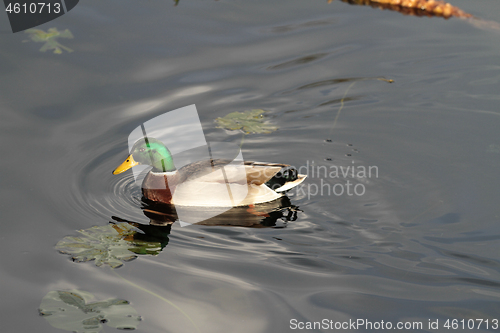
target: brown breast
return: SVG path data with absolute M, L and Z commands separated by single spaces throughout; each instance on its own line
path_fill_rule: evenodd
M 179 183 L 179 174 L 177 173 L 168 175 L 170 174 L 155 173 L 149 172 L 143 181 L 142 186 L 142 192 L 144 197 L 149 200 L 162 203 L 171 204 L 172 199 L 172 195 L 175 190 L 176 185 Z

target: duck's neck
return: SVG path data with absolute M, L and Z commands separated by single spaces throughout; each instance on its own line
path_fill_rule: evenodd
M 171 155 L 168 155 L 168 156 L 160 160 L 156 160 L 152 165 L 153 167 L 152 171 L 155 172 L 171 172 L 176 171 L 176 168 L 173 162 L 173 159 Z

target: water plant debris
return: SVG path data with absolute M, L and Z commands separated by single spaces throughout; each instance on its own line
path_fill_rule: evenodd
M 426 16 L 435 16 L 447 18 L 453 17 L 466 18 L 472 18 L 473 16 L 457 7 L 451 5 L 451 4 L 444 1 L 434 0 L 341 0 L 342 2 L 346 2 L 353 5 L 368 5 L 375 8 L 386 9 L 397 11 L 405 15 Z M 328 0 L 329 4 L 334 0 Z
M 95 226 L 88 229 L 77 231 L 83 236 L 79 237 L 68 236 L 64 238 L 56 244 L 55 248 L 61 253 L 71 255 L 73 261 L 78 262 L 95 261 L 96 266 L 108 265 L 113 268 L 117 268 L 122 266 L 124 262 L 133 260 L 139 255 L 156 255 L 162 251 L 164 245 L 159 242 L 151 242 L 142 240 L 134 239 L 134 235 L 140 230 L 135 227 L 127 223 L 119 223 L 103 226 Z
M 258 134 L 263 133 L 267 134 L 277 130 L 277 127 L 265 122 L 263 114 L 267 111 L 259 109 L 255 109 L 242 112 L 232 112 L 221 118 L 220 117 L 215 120 L 218 125 L 217 127 L 226 129 L 227 130 L 240 130 L 246 134 Z
M 121 299 L 110 299 L 103 301 L 91 302 L 94 297 L 91 293 L 78 290 L 61 291 L 57 290 L 55 291 L 50 291 L 42 300 L 39 310 L 40 315 L 48 321 L 50 325 L 56 328 L 68 331 L 82 333 L 99 333 L 102 329 L 102 324 L 106 323 L 108 326 L 123 330 L 135 330 L 142 319 L 128 301 Z
M 73 52 L 73 50 L 61 44 L 56 40 L 59 38 L 66 38 L 70 39 L 74 38 L 73 34 L 67 29 L 63 31 L 58 31 L 57 28 L 49 28 L 47 32 L 37 29 L 26 29 L 25 33 L 29 34 L 32 41 L 37 42 L 41 42 L 45 44 L 40 48 L 40 52 L 45 52 L 48 50 L 54 50 L 53 53 L 56 54 L 62 54 L 64 50 L 68 52 Z

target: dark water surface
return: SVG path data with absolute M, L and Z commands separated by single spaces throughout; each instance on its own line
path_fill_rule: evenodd
M 171 1 L 87 1 L 80 2 L 70 13 L 39 28 L 69 29 L 76 38 L 59 40 L 75 52 L 60 54 L 38 52 L 42 44 L 27 42 L 25 33 L 10 34 L 6 18 L 1 20 L 0 72 L 1 152 L 1 314 L 3 332 L 59 332 L 36 312 L 43 298 L 49 291 L 75 289 L 91 292 L 98 300 L 117 298 L 126 299 L 142 317 L 139 332 L 290 332 L 290 320 L 319 321 L 325 318 L 340 322 L 357 319 L 422 322 L 424 332 L 448 331 L 442 326 L 447 319 L 500 319 L 500 177 L 500 33 L 477 28 L 463 20 L 413 17 L 335 1 L 181 1 L 175 8 Z M 116 177 L 110 173 L 127 156 L 127 135 L 143 122 L 168 111 L 196 103 L 207 140 L 239 142 L 240 134 L 216 128 L 214 120 L 231 112 L 252 109 L 268 110 L 266 118 L 280 129 L 276 133 L 248 135 L 243 146 L 244 159 L 286 163 L 310 169 L 304 192 L 292 191 L 288 197 L 300 210 L 295 221 L 278 220 L 275 228 L 254 228 L 211 226 L 171 227 L 168 244 L 157 256 L 141 256 L 116 270 L 128 283 L 106 266 L 96 267 L 93 262 L 75 263 L 53 248 L 61 239 L 93 226 L 104 226 L 116 218 L 148 224 L 140 206 L 140 189 L 135 186 L 131 172 Z M 500 2 L 455 0 L 453 4 L 483 19 L 500 21 Z M 376 167 L 378 173 L 366 178 L 332 177 L 323 171 L 341 167 Z M 363 195 L 328 194 L 335 184 L 347 187 L 347 181 L 365 190 Z M 440 330 L 428 330 L 428 320 L 440 319 Z M 344 96 L 344 106 L 334 127 L 334 121 Z M 374 78 L 394 79 L 392 84 Z

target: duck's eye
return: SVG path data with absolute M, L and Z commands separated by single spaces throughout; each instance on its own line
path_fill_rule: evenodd
M 140 148 L 139 151 L 141 152 L 143 152 L 147 149 L 143 148 Z

